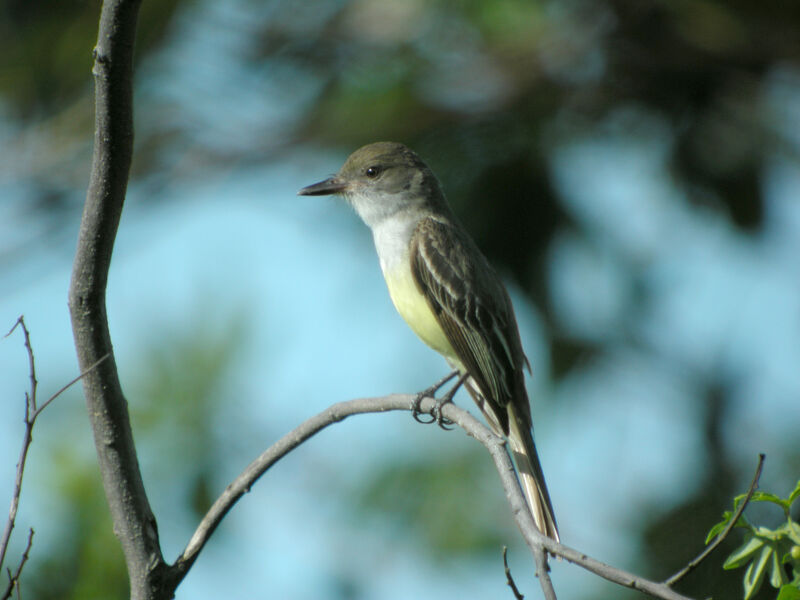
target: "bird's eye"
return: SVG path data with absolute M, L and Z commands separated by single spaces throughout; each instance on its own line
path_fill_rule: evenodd
M 381 168 L 377 166 L 369 166 L 365 171 L 366 176 L 369 178 L 373 179 L 377 177 L 380 173 L 381 172 Z

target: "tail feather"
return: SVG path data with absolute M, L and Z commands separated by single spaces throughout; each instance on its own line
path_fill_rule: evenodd
M 468 377 L 464 384 L 494 432 L 500 436 L 506 435 L 513 455 L 524 496 L 535 523 L 540 532 L 558 542 L 560 539 L 552 505 L 532 435 L 529 414 L 522 415 L 514 402 L 509 402 L 507 406 L 508 432 L 504 433 L 505 418 L 501 419 L 493 407 L 486 399 L 472 377 Z M 524 403 L 529 401 L 524 397 Z
M 511 402 L 508 406 L 509 412 L 509 430 L 508 439 L 516 465 L 525 498 L 538 529 L 545 535 L 558 542 L 560 540 L 553 509 L 530 428 L 518 414 L 514 405 Z

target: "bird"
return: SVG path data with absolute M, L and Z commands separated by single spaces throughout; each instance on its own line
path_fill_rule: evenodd
M 551 501 L 533 437 L 530 405 L 525 386 L 524 371 L 531 368 L 524 353 L 511 300 L 502 281 L 449 206 L 441 185 L 434 173 L 413 150 L 399 142 L 376 142 L 361 147 L 350 155 L 336 175 L 298 190 L 304 196 L 340 195 L 371 230 L 381 269 L 395 308 L 421 340 L 444 357 L 460 376 L 447 401 L 462 382 L 474 400 L 494 433 L 507 438 L 527 505 L 539 532 L 559 542 L 559 534 Z

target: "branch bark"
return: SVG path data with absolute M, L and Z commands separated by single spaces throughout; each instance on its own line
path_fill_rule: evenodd
M 133 50 L 140 0 L 106 0 L 102 7 L 97 44 L 94 50 L 95 103 L 96 107 L 94 148 L 89 186 L 81 223 L 69 292 L 69 304 L 78 359 L 82 371 L 108 354 L 108 359 L 84 377 L 83 384 L 104 488 L 116 534 L 122 545 L 131 585 L 131 599 L 140 600 L 157 597 L 158 581 L 166 567 L 161 554 L 155 520 L 146 496 L 135 451 L 126 401 L 121 390 L 107 322 L 105 298 L 111 256 L 126 192 L 133 147 L 132 72 Z

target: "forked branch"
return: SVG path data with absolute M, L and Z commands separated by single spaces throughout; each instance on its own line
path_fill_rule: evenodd
M 36 372 L 35 359 L 30 338 L 30 333 L 21 315 L 10 330 L 4 337 L 8 337 L 18 328 L 22 329 L 29 366 L 30 389 L 25 393 L 25 413 L 24 422 L 25 428 L 22 445 L 16 469 L 9 514 L 0 543 L 0 569 L 2 569 L 10 540 L 11 534 L 15 526 L 21 494 L 23 478 L 29 449 L 33 439 L 33 430 L 37 419 L 46 408 L 67 389 L 99 365 L 107 356 L 103 357 L 52 395 L 40 405 L 38 401 L 38 382 Z M 33 537 L 33 529 L 30 529 L 27 545 L 15 573 L 8 569 L 9 583 L 6 591 L 0 600 L 8 598 L 18 584 L 19 578 L 30 551 Z

